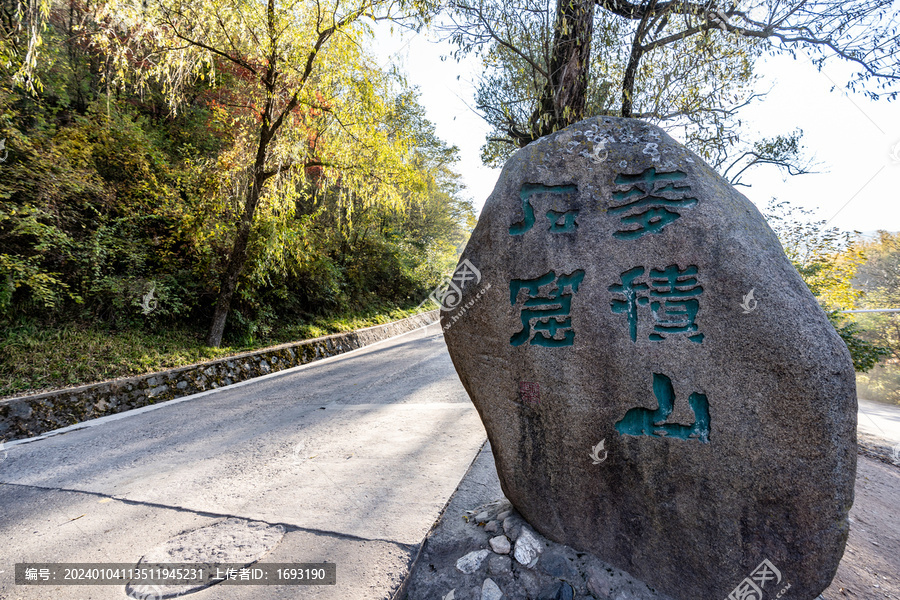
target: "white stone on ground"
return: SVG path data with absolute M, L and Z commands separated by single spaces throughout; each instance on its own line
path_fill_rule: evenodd
M 536 564 L 542 549 L 540 542 L 528 527 L 523 527 L 515 543 L 514 558 L 521 564 L 530 568 Z
M 489 543 L 493 551 L 498 554 L 508 554 L 511 549 L 510 541 L 507 537 L 503 535 L 499 535 L 490 539 Z
M 478 569 L 485 558 L 491 553 L 489 550 L 484 549 L 482 550 L 472 551 L 457 560 L 456 564 L 456 568 L 460 571 L 466 574 L 470 574 L 474 572 Z
M 503 596 L 502 590 L 499 587 L 494 581 L 489 578 L 484 581 L 482 588 L 481 600 L 500 600 Z

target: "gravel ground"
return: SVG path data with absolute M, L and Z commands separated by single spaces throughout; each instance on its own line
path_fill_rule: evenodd
M 564 600 L 669 600 L 638 581 L 592 556 L 546 540 L 523 523 L 502 495 L 489 448 L 487 444 L 474 462 L 425 542 L 398 597 L 404 600 Z M 850 513 L 851 530 L 845 553 L 833 582 L 817 600 L 872 600 L 886 598 L 900 600 L 900 460 L 892 443 L 860 433 L 855 503 Z M 535 562 L 529 566 L 515 559 L 516 540 L 524 528 L 536 537 L 540 552 Z M 512 551 L 507 555 L 506 539 L 511 542 Z M 783 599 L 792 600 L 789 593 Z
M 844 556 L 832 584 L 821 596 L 826 600 L 834 600 L 850 598 L 863 600 L 887 598 L 900 600 L 900 465 L 895 455 L 893 447 L 874 437 L 861 435 L 854 505 L 850 512 L 851 530 Z

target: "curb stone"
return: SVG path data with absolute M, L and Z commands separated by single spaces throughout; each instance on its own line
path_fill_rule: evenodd
M 900 464 L 896 460 L 894 448 L 898 445 L 878 437 L 866 433 L 858 432 L 858 446 L 857 450 L 858 454 L 862 455 L 889 465 L 900 468 Z
M 434 310 L 389 323 L 303 341 L 288 343 L 196 364 L 148 374 L 31 395 L 0 400 L 0 442 L 28 438 L 85 421 L 179 398 L 233 384 L 355 350 L 437 322 L 439 310 Z

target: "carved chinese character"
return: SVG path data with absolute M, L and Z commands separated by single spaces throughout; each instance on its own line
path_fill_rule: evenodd
M 614 202 L 625 201 L 624 203 L 609 207 L 609 213 L 615 215 L 623 214 L 619 221 L 624 227 L 614 233 L 614 237 L 629 240 L 635 239 L 647 234 L 658 233 L 667 225 L 681 216 L 677 209 L 682 209 L 692 206 L 698 202 L 697 198 L 686 196 L 691 190 L 690 186 L 673 183 L 686 178 L 686 174 L 678 171 L 658 173 L 653 166 L 635 175 L 619 174 L 615 180 L 616 186 L 626 186 L 626 189 L 613 192 L 612 197 Z
M 553 270 L 542 276 L 534 279 L 515 279 L 510 282 L 510 300 L 512 305 L 516 305 L 519 292 L 525 289 L 529 294 L 524 303 L 521 314 L 522 330 L 511 337 L 510 342 L 514 347 L 528 342 L 532 345 L 551 347 L 571 346 L 574 342 L 574 331 L 572 327 L 570 314 L 572 297 L 576 293 L 585 273 L 581 269 L 567 275 L 556 276 Z M 542 293 L 541 288 L 547 288 Z
M 689 266 L 682 271 L 675 265 L 671 265 L 662 270 L 652 269 L 650 275 L 650 307 L 655 319 L 654 333 L 649 336 L 651 340 L 662 341 L 667 333 L 690 333 L 698 330 L 695 321 L 699 308 L 699 300 L 693 297 L 701 295 L 703 289 L 698 283 L 696 277 L 699 269 L 695 266 Z M 692 341 L 702 343 L 703 334 L 694 334 L 687 337 Z
M 626 315 L 632 342 L 637 340 L 638 305 L 649 305 L 654 321 L 654 330 L 648 338 L 655 341 L 663 341 L 666 335 L 676 333 L 688 333 L 688 339 L 700 344 L 705 336 L 696 332 L 698 327 L 695 321 L 700 307 L 697 297 L 702 293 L 703 289 L 698 283 L 697 277 L 698 270 L 696 266 L 689 266 L 681 271 L 677 265 L 670 265 L 662 269 L 651 269 L 649 275 L 649 283 L 641 280 L 646 275 L 646 268 L 636 267 L 622 273 L 620 283 L 609 286 L 608 290 L 618 296 L 610 301 L 612 312 Z
M 624 300 L 618 299 L 611 300 L 611 308 L 614 313 L 623 313 L 627 315 L 631 340 L 636 342 L 638 317 L 637 307 L 639 303 L 646 304 L 650 301 L 640 293 L 649 289 L 648 284 L 636 280 L 645 274 L 645 269 L 641 267 L 636 267 L 621 274 L 621 283 L 609 286 L 608 290 L 624 297 Z
M 509 235 L 520 235 L 530 231 L 536 221 L 533 207 L 531 203 L 531 197 L 538 194 L 550 194 L 561 196 L 566 199 L 574 195 L 577 191 L 576 185 L 549 186 L 541 184 L 524 184 L 520 190 L 520 197 L 523 203 L 523 219 L 509 227 Z M 579 211 L 574 209 L 564 210 L 565 211 L 550 210 L 546 212 L 546 217 L 550 222 L 549 231 L 553 233 L 564 233 L 574 231 L 577 226 L 576 220 Z
M 653 373 L 653 391 L 658 403 L 658 408 L 654 410 L 642 407 L 630 408 L 621 420 L 615 424 L 616 431 L 624 435 L 659 437 L 672 437 L 685 440 L 696 439 L 704 443 L 709 442 L 710 426 L 709 404 L 706 395 L 695 392 L 691 394 L 688 401 L 696 419 L 692 425 L 684 425 L 677 423 L 668 423 L 667 420 L 673 411 L 675 398 L 674 389 L 670 378 L 662 374 Z

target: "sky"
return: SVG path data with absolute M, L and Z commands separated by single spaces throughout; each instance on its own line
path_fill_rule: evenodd
M 845 63 L 833 59 L 820 73 L 800 52 L 796 60 L 788 56 L 767 57 L 756 66 L 761 79 L 755 91 L 767 93 L 765 98 L 741 110 L 742 132 L 749 140 L 802 129 L 806 154 L 815 159 L 817 173 L 785 178 L 774 166 L 760 166 L 746 173 L 743 181 L 752 185 L 738 189 L 763 210 L 773 197 L 813 211 L 812 218 L 847 231 L 873 232 L 877 230 L 900 231 L 900 102 L 872 101 L 860 94 L 844 91 L 852 69 Z M 386 27 L 377 31 L 377 54 L 384 64 L 392 59 L 406 75 L 409 83 L 420 87 L 420 100 L 441 139 L 460 148 L 458 169 L 478 212 L 494 187 L 499 171 L 482 166 L 479 151 L 489 128 L 473 108 L 474 84 L 480 70 L 478 62 L 471 59 L 458 63 L 448 56 L 453 49 L 449 43 L 436 43 L 434 33 L 392 35 Z

